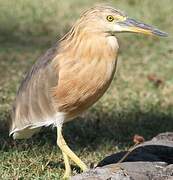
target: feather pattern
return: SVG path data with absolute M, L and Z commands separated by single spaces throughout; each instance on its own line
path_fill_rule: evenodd
M 95 22 L 88 20 L 88 16 L 94 16 L 95 10 L 90 10 L 92 11 L 85 12 L 79 21 L 77 21 L 73 28 L 60 40 L 58 46 L 57 44 L 53 47 L 42 57 L 38 59 L 24 79 L 20 87 L 15 100 L 12 113 L 12 119 L 10 131 L 10 136 L 12 133 L 14 138 L 28 138 L 38 131 L 39 131 L 42 126 L 48 126 L 54 124 L 60 127 L 63 123 L 68 121 L 79 115 L 93 104 L 105 93 L 111 82 L 116 69 L 118 48 L 118 44 L 115 37 L 102 30 L 102 26 L 98 26 Z M 85 18 L 85 25 L 83 22 Z

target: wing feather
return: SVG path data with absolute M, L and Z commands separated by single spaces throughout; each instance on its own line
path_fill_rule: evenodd
M 58 45 L 56 44 L 46 52 L 43 56 L 39 58 L 28 73 L 27 73 L 20 86 L 13 106 L 11 123 L 10 126 L 10 134 L 13 134 L 13 138 L 24 138 L 29 137 L 38 130 L 40 129 L 40 126 L 52 124 L 53 118 L 54 117 L 50 118 L 56 113 L 53 107 L 53 103 L 50 91 L 51 88 L 57 85 L 58 81 L 58 73 L 53 65 L 52 61 L 56 56 L 58 52 Z

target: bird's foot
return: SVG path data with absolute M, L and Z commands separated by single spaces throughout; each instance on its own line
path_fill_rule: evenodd
M 69 172 L 66 170 L 63 177 L 64 180 L 69 180 L 71 176 L 71 172 Z
M 83 162 L 82 161 L 77 164 L 81 169 L 83 172 L 88 170 L 88 169 L 87 165 Z

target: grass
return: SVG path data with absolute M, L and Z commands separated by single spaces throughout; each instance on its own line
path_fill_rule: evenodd
M 142 20 L 147 23 L 152 24 L 169 33 L 169 37 L 164 39 L 131 34 L 124 34 L 118 35 L 120 46 L 118 69 L 115 77 L 110 88 L 97 104 L 90 109 L 82 116 L 64 126 L 64 135 L 69 145 L 88 165 L 95 164 L 107 155 L 126 149 L 132 144 L 132 138 L 134 134 L 139 134 L 148 139 L 159 133 L 173 130 L 173 41 L 173 23 L 171 15 L 173 11 L 172 0 L 167 0 L 153 1 L 147 0 L 143 1 L 133 0 L 116 0 L 108 2 L 116 7 L 123 10 L 132 17 Z M 83 1 L 75 0 L 65 1 L 49 0 L 51 1 L 37 0 L 19 0 L 7 1 L 0 0 L 0 65 L 0 131 L 1 135 L 0 140 L 0 179 L 61 179 L 63 172 L 63 162 L 61 153 L 56 144 L 56 132 L 50 128 L 44 130 L 29 140 L 15 141 L 8 137 L 8 132 L 4 125 L 10 119 L 10 108 L 16 92 L 23 75 L 38 57 L 69 29 L 82 10 L 87 8 L 98 2 L 105 2 L 91 0 Z M 73 164 L 74 174 L 80 172 L 74 164 Z

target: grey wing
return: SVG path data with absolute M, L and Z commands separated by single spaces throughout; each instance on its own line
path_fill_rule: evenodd
M 13 138 L 28 138 L 31 136 L 43 126 L 52 124 L 52 116 L 55 112 L 51 95 L 50 90 L 53 87 L 57 85 L 58 81 L 58 72 L 55 71 L 52 61 L 57 54 L 58 48 L 57 44 L 55 46 L 48 50 L 45 55 L 38 59 L 26 76 L 22 82 L 20 86 L 13 106 L 11 123 L 10 126 L 10 134 L 13 134 Z

